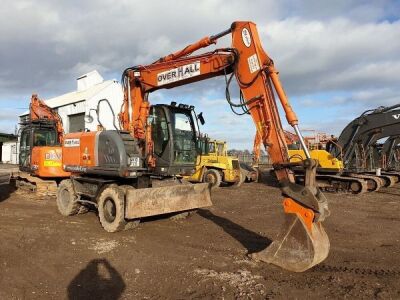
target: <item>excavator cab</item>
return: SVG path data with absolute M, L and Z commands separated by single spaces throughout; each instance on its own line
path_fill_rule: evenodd
M 31 172 L 38 168 L 32 163 L 32 152 L 35 152 L 35 147 L 49 147 L 60 146 L 58 142 L 57 136 L 57 132 L 55 126 L 53 122 L 30 122 L 22 125 L 23 126 L 21 131 L 20 138 L 19 169 L 22 171 Z
M 56 126 L 54 122 L 47 120 L 34 120 L 22 124 L 22 129 L 20 135 L 20 140 L 19 167 L 20 171 L 36 176 L 44 178 L 59 178 L 68 177 L 70 174 L 62 169 L 62 148 L 59 142 Z
M 158 105 L 153 105 L 150 110 L 150 118 L 152 130 L 152 139 L 154 142 L 154 152 L 157 162 L 155 169 L 155 173 L 163 176 L 186 175 L 191 175 L 196 161 L 198 149 L 197 143 L 195 122 L 193 117 L 194 108 L 185 104 L 171 105 L 160 104 Z

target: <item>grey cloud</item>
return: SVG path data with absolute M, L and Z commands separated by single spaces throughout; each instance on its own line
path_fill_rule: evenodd
M 178 49 L 199 38 L 226 29 L 234 19 L 250 19 L 262 26 L 273 29 L 269 24 L 289 17 L 294 13 L 310 18 L 326 15 L 333 17 L 340 15 L 346 15 L 348 11 L 357 11 L 360 7 L 356 2 L 342 1 L 320 4 L 316 1 L 307 1 L 298 7 L 291 1 L 284 1 L 278 4 L 274 1 L 253 1 L 249 3 L 241 1 L 230 1 L 229 5 L 223 1 L 203 1 L 190 5 L 185 1 L 152 1 L 145 4 L 141 1 L 41 1 L 39 5 L 36 1 L 25 1 L 11 2 L 0 11 L 0 50 L 2 70 L 7 70 L 5 75 L 0 74 L 1 80 L 6 79 L 10 83 L 0 86 L 0 96 L 12 92 L 30 94 L 31 90 L 40 91 L 49 97 L 74 88 L 74 79 L 80 74 L 96 68 L 106 74 L 121 72 L 125 67 L 136 64 L 148 63 L 161 56 Z M 285 58 L 293 47 L 279 48 L 279 41 L 274 38 L 271 45 L 267 44 L 265 48 L 278 49 L 276 57 L 283 61 L 282 66 L 293 65 L 290 56 L 285 64 Z M 291 88 L 291 82 L 299 82 L 296 72 L 297 68 L 284 68 Z M 302 42 L 293 48 L 300 50 L 297 57 L 302 57 L 308 49 L 308 57 L 313 57 L 316 49 L 306 47 L 301 51 Z M 384 11 L 389 4 L 384 3 L 379 5 L 370 5 L 374 11 Z M 283 32 L 279 39 L 295 43 L 287 32 Z M 288 30 L 292 30 L 292 35 L 298 35 L 300 31 L 289 24 Z M 287 22 L 283 21 L 282 26 L 288 26 Z M 321 64 L 317 61 L 311 65 Z
M 387 16 L 394 18 L 399 17 L 400 5 L 397 1 L 389 1 L 385 0 L 373 1 L 343 0 L 329 1 L 310 0 L 306 1 L 285 1 L 285 4 L 290 5 L 290 16 L 297 16 L 301 15 L 305 18 L 314 19 L 325 20 L 334 18 L 338 16 L 344 17 L 362 22 L 374 21 L 379 20 Z
M 295 94 L 315 93 L 320 91 L 351 90 L 374 86 L 384 86 L 397 84 L 396 72 L 398 72 L 400 60 L 398 53 L 400 53 L 400 21 L 392 23 L 385 22 L 381 23 L 371 23 L 361 24 L 341 18 L 327 22 L 317 21 L 311 21 L 295 18 L 271 23 L 266 26 L 260 26 L 260 30 L 270 53 L 281 73 L 282 80 L 289 92 Z

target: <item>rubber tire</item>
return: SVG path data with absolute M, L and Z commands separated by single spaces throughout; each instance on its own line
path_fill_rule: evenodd
M 125 212 L 125 203 L 124 199 L 125 194 L 123 189 L 114 184 L 112 184 L 103 189 L 103 190 L 99 196 L 97 201 L 98 207 L 98 213 L 100 222 L 103 228 L 108 232 L 116 232 L 120 231 L 124 229 L 127 223 L 124 217 L 125 215 L 124 210 Z M 115 207 L 115 217 L 113 221 L 107 220 L 106 211 L 104 207 L 107 200 L 111 200 Z
M 220 185 L 222 180 L 222 177 L 219 171 L 215 169 L 208 169 L 205 173 L 203 177 L 203 182 L 210 182 L 206 180 L 208 176 L 213 176 L 214 178 L 214 182 L 211 186 L 211 189 L 215 189 L 219 188 Z
M 240 187 L 246 180 L 246 176 L 242 170 L 240 170 L 240 177 L 239 181 L 232 184 L 233 187 Z
M 64 216 L 70 216 L 75 215 L 79 212 L 80 205 L 79 203 L 75 201 L 74 192 L 72 181 L 72 180 L 68 179 L 64 179 L 59 185 L 57 191 L 56 201 L 59 212 Z M 63 197 L 66 197 L 66 199 L 62 200 Z M 68 195 L 65 193 L 64 192 L 68 192 Z

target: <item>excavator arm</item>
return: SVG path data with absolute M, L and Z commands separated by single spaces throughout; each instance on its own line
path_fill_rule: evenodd
M 397 147 L 400 142 L 400 135 L 393 135 L 388 138 L 384 143 L 381 150 L 381 157 L 382 161 L 384 161 L 383 167 L 386 169 L 393 170 L 397 170 L 398 168 L 399 157 L 398 156 L 398 147 Z
M 283 203 L 286 219 L 284 227 L 276 241 L 266 249 L 254 255 L 256 259 L 272 263 L 293 271 L 303 271 L 324 260 L 329 253 L 329 241 L 321 223 L 329 214 L 327 202 L 324 196 L 317 187 L 315 181 L 316 162 L 311 160 L 298 126 L 298 120 L 285 94 L 272 60 L 262 48 L 255 23 L 250 22 L 234 22 L 230 29 L 213 36 L 204 38 L 175 53 L 166 56 L 149 65 L 132 67 L 125 70 L 122 77 L 124 89 L 124 103 L 119 118 L 122 128 L 131 132 L 133 136 L 143 141 L 143 151 L 147 154 L 149 166 L 155 166 L 156 162 L 152 154 L 151 126 L 148 121 L 150 104 L 148 98 L 150 93 L 160 89 L 168 89 L 222 75 L 226 76 L 226 89 L 227 101 L 232 109 L 239 108 L 251 115 L 261 142 L 265 147 L 274 165 L 284 198 Z M 307 171 L 305 186 L 296 185 L 288 156 L 287 147 L 275 97 L 275 93 L 285 113 L 287 121 L 294 129 L 306 154 L 307 158 L 303 163 Z M 199 55 L 192 55 L 193 52 L 217 42 L 218 38 L 228 34 L 232 35 L 232 46 Z M 240 88 L 240 103 L 234 103 L 230 97 L 229 84 L 234 76 Z
M 29 112 L 30 120 L 32 122 L 44 122 L 48 121 L 50 122 L 54 122 L 56 129 L 57 133 L 57 137 L 60 144 L 62 144 L 64 133 L 63 127 L 62 120 L 58 113 L 53 109 L 46 105 L 42 100 L 38 98 L 37 94 L 32 94 Z

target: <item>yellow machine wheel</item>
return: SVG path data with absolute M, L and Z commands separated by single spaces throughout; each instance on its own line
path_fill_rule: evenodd
M 210 183 L 211 183 L 211 188 L 214 189 L 218 188 L 220 186 L 222 179 L 221 173 L 218 170 L 214 169 L 208 169 L 205 173 L 203 177 L 203 182 Z

